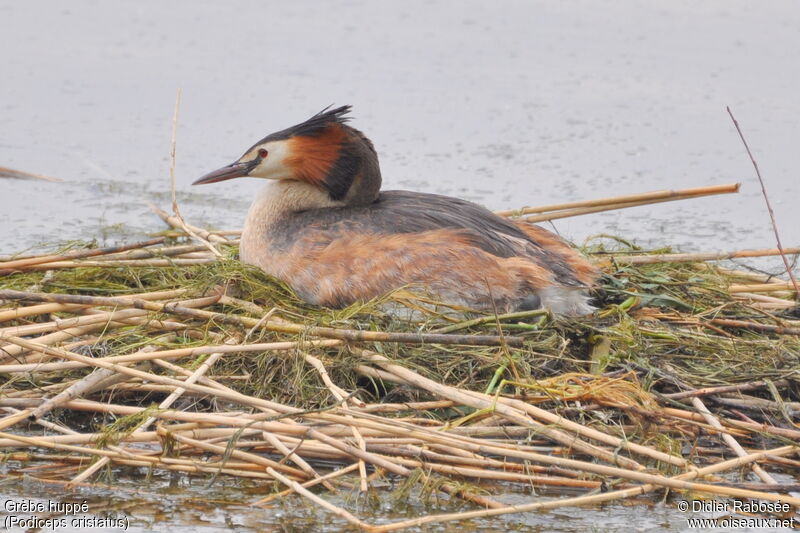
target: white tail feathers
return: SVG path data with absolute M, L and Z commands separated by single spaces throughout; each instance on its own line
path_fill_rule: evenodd
M 575 316 L 591 314 L 595 308 L 589 304 L 589 298 L 582 288 L 576 288 L 560 286 L 550 286 L 536 291 L 537 296 L 541 299 L 541 307 L 550 309 L 555 314 Z

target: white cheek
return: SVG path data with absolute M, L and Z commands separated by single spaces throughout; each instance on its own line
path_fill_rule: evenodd
M 289 170 L 283 162 L 286 157 L 288 152 L 285 143 L 277 143 L 264 146 L 268 150 L 268 154 L 254 170 L 250 172 L 250 176 L 271 179 L 287 179 L 291 177 Z

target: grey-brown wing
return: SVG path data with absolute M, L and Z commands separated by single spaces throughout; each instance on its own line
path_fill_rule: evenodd
M 446 196 L 406 191 L 384 191 L 379 196 L 378 200 L 369 206 L 315 209 L 294 213 L 280 222 L 284 243 L 274 242 L 278 247 L 289 246 L 291 242 L 311 232 L 315 233 L 315 240 L 331 242 L 352 233 L 379 234 L 407 234 L 447 228 L 460 230 L 460 235 L 477 247 L 498 257 L 526 257 L 552 271 L 562 284 L 579 284 L 571 268 L 565 264 L 557 252 L 543 246 L 511 222 L 472 202 Z

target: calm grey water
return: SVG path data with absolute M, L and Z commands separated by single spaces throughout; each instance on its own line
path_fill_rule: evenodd
M 221 228 L 239 228 L 258 180 L 241 180 L 197 188 L 188 186 L 195 178 L 232 160 L 265 134 L 303 120 L 328 104 L 354 104 L 355 124 L 373 139 L 380 153 L 386 187 L 444 193 L 474 200 L 496 209 L 610 196 L 659 189 L 742 182 L 741 194 L 612 212 L 556 222 L 556 229 L 578 242 L 597 232 L 613 232 L 646 244 L 672 244 L 689 251 L 775 246 L 768 217 L 751 165 L 724 109 L 730 104 L 743 126 L 765 176 L 786 246 L 800 244 L 800 162 L 797 158 L 800 138 L 800 9 L 795 2 L 554 2 L 322 2 L 194 1 L 113 3 L 98 1 L 0 2 L 0 50 L 3 74 L 0 86 L 0 165 L 64 178 L 61 184 L 1 179 L 0 255 L 41 243 L 73 239 L 126 240 L 163 227 L 145 204 L 169 205 L 169 146 L 176 87 L 184 89 L 179 121 L 177 170 L 180 205 L 190 222 Z
M 548 1 L 265 2 L 261 1 L 12 2 L 0 0 L 0 165 L 60 177 L 63 183 L 0 179 L 0 255 L 63 240 L 129 241 L 164 227 L 146 203 L 169 207 L 169 144 L 176 87 L 184 89 L 178 132 L 177 178 L 181 208 L 190 223 L 227 229 L 238 228 L 259 182 L 240 180 L 195 189 L 188 185 L 197 177 L 232 160 L 263 135 L 302 120 L 329 104 L 354 104 L 354 125 L 367 133 L 379 149 L 386 187 L 435 192 L 467 198 L 496 209 L 579 200 L 660 189 L 743 182 L 741 194 L 638 208 L 559 221 L 554 226 L 576 242 L 596 233 L 612 232 L 647 245 L 674 245 L 686 251 L 774 247 L 774 238 L 753 170 L 724 107 L 730 105 L 741 122 L 765 176 L 786 247 L 800 245 L 800 159 L 800 7 L 793 1 L 562 2 Z M 549 530 L 553 518 L 566 530 L 618 531 L 684 529 L 686 518 L 670 508 L 647 510 L 611 505 L 598 523 L 596 511 L 551 513 L 548 518 L 515 517 L 502 522 L 529 531 Z M 209 522 L 223 528 L 239 519 L 264 525 L 265 517 L 237 511 Z

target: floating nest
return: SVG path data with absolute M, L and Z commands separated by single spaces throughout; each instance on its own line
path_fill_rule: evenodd
M 236 261 L 236 238 L 202 231 L 203 244 L 194 244 L 184 233 L 172 231 L 150 241 L 110 249 L 75 243 L 49 256 L 19 256 L 0 262 L 0 438 L 5 457 L 22 473 L 30 460 L 56 467 L 32 473 L 32 477 L 91 489 L 93 477 L 107 466 L 181 472 L 214 480 L 229 476 L 253 480 L 261 493 L 242 503 L 268 507 L 281 497 L 302 497 L 366 531 L 386 531 L 435 522 L 599 503 L 667 491 L 684 499 L 720 497 L 800 504 L 789 492 L 797 490 L 800 393 L 800 314 L 789 283 L 750 271 L 728 269 L 663 250 L 643 251 L 619 239 L 595 238 L 585 250 L 605 271 L 596 295 L 597 313 L 581 318 L 555 317 L 542 310 L 495 315 L 458 312 L 400 290 L 379 300 L 335 310 L 307 306 L 286 286 Z M 368 524 L 353 505 L 331 503 L 330 492 L 389 493 L 397 495 L 440 496 L 466 502 L 466 510 L 394 521 L 384 516 Z M 516 486 L 538 490 L 528 503 L 505 504 L 502 494 Z M 397 306 L 414 310 L 398 319 Z

